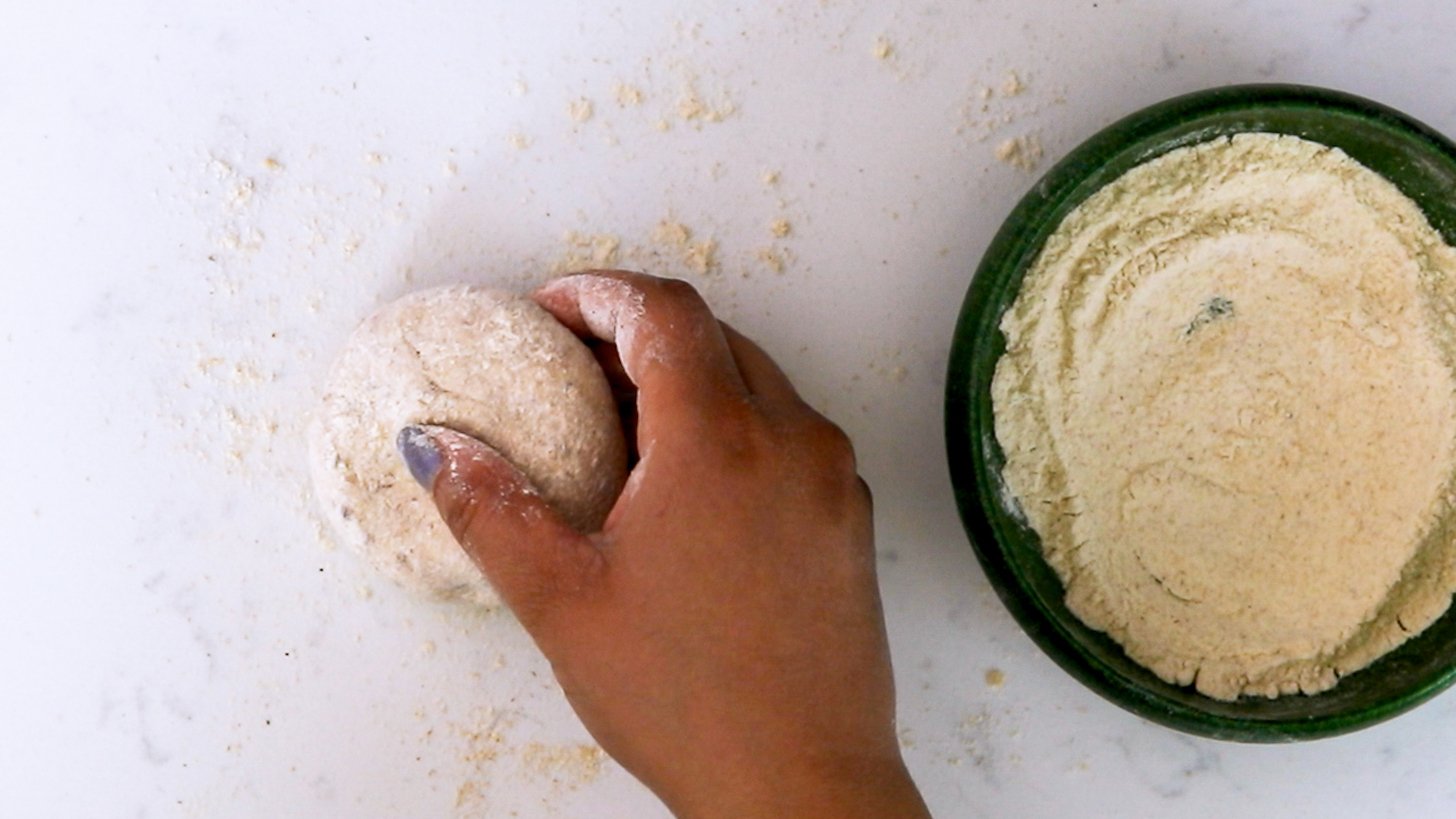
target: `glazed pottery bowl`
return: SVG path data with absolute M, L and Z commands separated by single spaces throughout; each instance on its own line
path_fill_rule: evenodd
M 945 410 L 947 450 L 953 485 L 964 526 L 989 580 L 1023 629 L 1058 665 L 1100 695 L 1144 718 L 1182 731 L 1222 739 L 1258 742 L 1306 740 L 1357 730 L 1389 718 L 1426 701 L 1456 681 L 1456 612 L 1449 611 L 1424 632 L 1322 694 L 1220 701 L 1163 681 L 1133 661 L 1107 636 L 1086 626 L 1065 607 L 1063 583 L 1043 559 L 1039 538 L 1008 505 L 999 475 L 1005 460 L 994 433 L 990 382 L 1006 343 L 998 325 L 1047 238 L 1077 205 L 1131 168 L 1170 151 L 1223 136 L 1251 131 L 1290 134 L 1338 148 L 1389 180 L 1416 203 L 1448 243 L 1456 244 L 1456 145 L 1410 117 L 1376 103 L 1334 91 L 1287 85 L 1223 87 L 1172 99 L 1134 113 L 1093 136 L 1053 167 L 1017 205 L 993 240 L 968 287 L 952 342 Z

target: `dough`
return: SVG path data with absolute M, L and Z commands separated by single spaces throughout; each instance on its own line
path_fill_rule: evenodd
M 485 441 L 517 465 L 572 525 L 585 532 L 599 529 L 621 489 L 626 477 L 626 445 L 609 385 L 590 351 L 568 330 L 528 298 L 481 288 L 453 286 L 412 293 L 382 308 L 359 326 L 335 365 L 309 435 L 314 484 L 325 514 L 343 540 L 362 551 L 379 569 L 407 587 L 492 607 L 499 599 L 441 521 L 430 496 L 411 478 L 394 445 L 403 426 L 423 423 L 450 427 Z
M 1452 525 L 1453 444 L 1456 440 L 1456 257 L 1413 202 L 1382 178 L 1338 150 L 1290 136 L 1243 134 L 1177 150 L 1130 171 L 1081 204 L 1051 236 L 1001 325 L 1008 342 L 993 381 L 996 435 L 1007 457 L 1002 476 L 1042 541 L 1046 558 L 1065 582 L 1068 608 L 1163 678 L 1220 699 L 1323 691 L 1425 628 L 1447 609 L 1456 580 Z

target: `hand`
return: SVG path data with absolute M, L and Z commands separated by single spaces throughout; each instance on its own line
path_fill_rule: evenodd
M 639 459 L 600 533 L 576 533 L 534 492 L 522 474 L 482 442 L 435 427 L 405 437 L 436 451 L 405 455 L 437 465 L 422 472 L 445 520 L 547 656 L 569 701 L 599 744 L 683 817 L 928 816 L 901 758 L 895 727 L 893 680 L 875 569 L 870 497 L 845 434 L 803 402 L 779 368 L 757 345 L 718 321 L 689 284 L 610 270 L 569 276 L 540 288 L 534 298 L 568 327 L 594 345 L 605 367 L 636 398 L 635 441 Z

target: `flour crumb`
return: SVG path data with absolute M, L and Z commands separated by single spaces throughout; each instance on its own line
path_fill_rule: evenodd
M 681 223 L 670 220 L 662 220 L 653 232 L 653 240 L 662 244 L 679 247 L 686 245 L 691 237 L 691 230 Z
M 568 115 L 575 123 L 584 123 L 592 119 L 594 112 L 594 105 L 592 100 L 583 97 L 570 102 L 568 106 Z
M 1001 669 L 993 667 L 986 670 L 984 677 L 986 686 L 992 689 L 999 689 L 1003 687 L 1005 683 L 1005 674 Z
M 510 95 L 517 98 L 522 97 L 528 93 L 528 88 L 526 83 L 522 80 L 516 80 L 512 85 L 510 91 Z
M 887 60 L 895 54 L 895 49 L 892 43 L 886 38 L 882 36 L 876 39 L 871 50 L 871 54 L 877 59 L 882 61 Z
M 780 178 L 780 172 L 776 170 L 771 170 L 763 173 L 761 180 L 765 186 L 772 187 L 778 185 Z
M 510 146 L 517 150 L 525 150 L 531 145 L 531 139 L 521 132 L 517 132 L 509 135 L 507 139 Z
M 467 763 L 485 763 L 495 761 L 502 752 L 508 750 L 506 736 L 504 732 L 514 727 L 514 720 L 510 715 L 497 712 L 493 709 L 477 709 L 471 716 L 467 724 L 450 724 L 451 730 L 462 738 L 465 748 L 460 757 L 461 761 Z
M 1033 171 L 1042 159 L 1043 151 L 1039 138 L 1034 135 L 1024 135 L 1003 140 L 996 148 L 995 153 L 996 159 L 1003 163 L 1024 171 Z
M 625 108 L 639 106 L 644 100 L 644 95 L 641 89 L 632 85 L 619 82 L 613 88 L 614 97 L 618 105 Z
M 677 221 L 663 220 L 654 231 L 653 237 L 654 241 L 675 251 L 681 263 L 694 273 L 705 274 L 716 271 L 719 266 L 717 255 L 718 242 L 710 238 L 694 242 L 691 229 Z
M 386 157 L 382 154 L 377 152 L 366 152 L 363 156 L 364 163 L 368 165 L 375 166 L 381 165 L 386 161 Z
M 254 179 L 245 177 L 238 180 L 231 185 L 228 195 L 228 204 L 234 207 L 241 207 L 245 205 L 252 199 L 255 189 Z
M 717 248 L 717 242 L 711 239 L 690 244 L 684 251 L 684 262 L 690 270 L 700 274 L 710 273 L 718 269 L 719 263 L 716 256 Z
M 483 783 L 472 780 L 467 780 L 458 787 L 454 806 L 457 810 L 482 806 L 484 802 Z
M 1021 94 L 1025 90 L 1025 86 L 1017 71 L 1008 71 L 1002 84 L 1000 90 L 1003 97 L 1015 97 Z
M 660 132 L 666 132 L 670 130 L 671 126 L 670 122 L 665 118 L 661 118 L 654 123 L 654 129 Z
M 262 161 L 262 165 L 265 170 L 276 172 L 283 170 L 284 166 L 275 158 L 270 156 L 264 158 Z
M 602 773 L 606 756 L 598 746 L 582 744 L 557 746 L 533 742 L 524 746 L 520 755 L 525 766 L 536 774 L 549 777 L 555 783 L 573 790 L 596 780 Z
M 682 120 L 698 125 L 705 123 L 719 123 L 736 112 L 736 104 L 724 97 L 716 104 L 711 104 L 703 98 L 694 81 L 690 79 L 685 83 L 677 105 L 677 114 Z
M 458 175 L 458 167 L 456 163 L 452 161 L 447 160 L 442 162 L 441 169 L 443 175 L 449 177 L 453 177 Z
M 617 235 L 605 233 L 583 234 L 573 231 L 568 231 L 563 238 L 567 248 L 565 256 L 557 266 L 558 273 L 588 269 L 601 269 L 614 267 L 618 264 L 621 241 Z
M 784 218 L 780 218 L 773 221 L 770 225 L 770 233 L 777 238 L 783 238 L 788 236 L 791 232 L 792 227 L 789 221 Z
M 772 247 L 759 248 L 756 253 L 756 257 L 760 263 L 773 272 L 780 274 L 784 272 L 786 265 L 786 260 L 782 251 Z
M 241 232 L 234 230 L 226 230 L 218 238 L 218 242 L 221 247 L 229 251 L 256 251 L 261 249 L 264 237 L 262 233 L 255 229 L 250 229 L 245 232 Z M 227 286 L 231 295 L 237 295 L 240 286 L 235 282 L 228 282 Z

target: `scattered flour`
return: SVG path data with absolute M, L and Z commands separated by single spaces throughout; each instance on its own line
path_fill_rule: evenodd
M 698 89 L 696 78 L 691 77 L 685 81 L 681 90 L 675 111 L 678 117 L 683 121 L 698 127 L 705 123 L 720 123 L 737 111 L 737 105 L 725 95 L 714 102 L 707 101 Z
M 1039 138 L 1033 134 L 1006 139 L 997 145 L 995 155 L 997 160 L 1020 170 L 1029 172 L 1035 169 L 1040 162 L 1043 154 L 1043 150 Z
M 717 254 L 718 242 L 712 238 L 695 240 L 692 230 L 682 223 L 671 220 L 663 220 L 654 231 L 653 238 L 656 243 L 676 253 L 680 261 L 689 271 L 699 274 L 714 272 L 718 269 Z
M 567 111 L 569 118 L 576 123 L 584 123 L 592 119 L 595 110 L 593 101 L 587 98 L 579 98 L 569 102 Z
M 595 745 L 580 744 L 564 745 L 553 745 L 531 742 L 522 747 L 520 752 L 525 768 L 538 776 L 549 777 L 553 783 L 573 790 L 594 781 L 600 777 L 608 757 L 602 749 Z
M 1012 70 L 1007 72 L 1000 89 L 1002 96 L 1008 98 L 1019 96 L 1026 89 L 1020 76 L 1016 71 Z
M 575 231 L 569 231 L 562 237 L 566 250 L 562 257 L 552 268 L 558 272 L 568 272 L 589 269 L 604 269 L 616 267 L 620 259 L 621 238 L 615 234 L 601 233 L 585 234 Z
M 613 95 L 619 106 L 626 108 L 641 105 L 645 99 L 643 91 L 636 86 L 619 82 L 613 87 Z
M 758 261 L 765 267 L 776 274 L 780 274 L 784 272 L 788 263 L 787 253 L 782 249 L 774 247 L 765 247 L 757 250 L 755 254 Z

